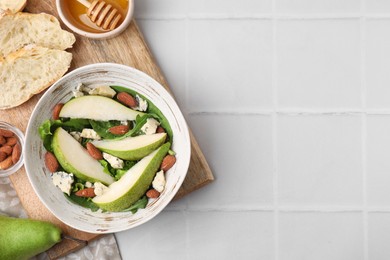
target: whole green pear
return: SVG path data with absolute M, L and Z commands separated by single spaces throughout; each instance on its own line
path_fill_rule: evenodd
M 0 215 L 0 260 L 21 260 L 28 259 L 47 250 L 57 243 L 61 241 L 61 229 L 51 223 L 42 221 L 27 219 L 8 217 Z

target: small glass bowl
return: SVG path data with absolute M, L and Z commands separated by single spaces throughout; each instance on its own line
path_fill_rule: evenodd
M 16 137 L 19 144 L 21 148 L 21 154 L 19 160 L 15 164 L 8 168 L 4 170 L 0 170 L 0 177 L 6 177 L 14 173 L 20 169 L 23 164 L 23 160 L 24 140 L 24 135 L 19 129 L 12 125 L 6 122 L 0 121 L 0 129 L 5 129 L 13 132 L 15 137 Z

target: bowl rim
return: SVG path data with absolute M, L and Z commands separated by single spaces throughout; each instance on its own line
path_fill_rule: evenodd
M 106 234 L 124 231 L 136 227 L 149 221 L 158 215 L 172 200 L 180 188 L 188 172 L 191 155 L 191 141 L 189 128 L 183 115 L 172 95 L 158 82 L 154 78 L 143 72 L 133 67 L 116 63 L 95 63 L 80 67 L 68 73 L 55 82 L 43 95 L 39 100 L 34 109 L 29 120 L 26 130 L 25 143 L 26 148 L 23 152 L 25 169 L 30 183 L 35 193 L 48 210 L 62 222 L 69 226 L 81 231 L 98 234 Z M 112 228 L 109 230 L 93 230 L 75 225 L 57 213 L 47 205 L 46 200 L 38 191 L 39 190 L 38 186 L 32 180 L 31 173 L 29 170 L 29 156 L 26 154 L 28 150 L 27 148 L 32 126 L 32 119 L 35 118 L 38 110 L 37 108 L 50 96 L 55 89 L 61 85 L 62 81 L 64 81 L 83 70 L 87 70 L 91 68 L 97 69 L 95 68 L 111 69 L 115 68 L 133 71 L 147 78 L 155 84 L 160 86 L 162 92 L 165 92 L 165 97 L 171 106 L 172 104 L 177 110 L 178 114 L 174 114 L 180 117 L 180 121 L 184 124 L 180 124 L 180 126 L 183 130 L 184 138 L 189 144 L 187 156 L 180 159 L 185 160 L 184 163 L 186 171 L 182 174 L 182 176 L 175 185 L 174 190 L 164 198 L 159 207 L 154 210 L 152 214 L 144 218 L 132 226 L 131 227 L 117 228 Z
M 124 20 L 120 26 L 113 30 L 107 32 L 99 33 L 88 32 L 77 27 L 71 23 L 64 13 L 61 4 L 64 0 L 56 0 L 56 8 L 60 18 L 65 25 L 74 32 L 82 36 L 93 39 L 106 39 L 114 37 L 118 35 L 124 31 L 129 25 L 133 17 L 134 11 L 134 0 L 128 0 L 129 7 Z M 77 0 L 73 0 L 71 1 L 75 1 Z

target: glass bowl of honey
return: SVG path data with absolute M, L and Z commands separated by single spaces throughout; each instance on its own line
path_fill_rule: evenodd
M 97 39 L 106 39 L 115 37 L 124 31 L 131 22 L 134 10 L 134 0 L 56 0 L 56 6 L 60 18 L 67 27 L 75 33 L 88 38 Z

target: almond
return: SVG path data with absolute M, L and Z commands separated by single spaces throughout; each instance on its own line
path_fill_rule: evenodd
M 122 135 L 128 132 L 129 130 L 129 126 L 127 125 L 117 125 L 119 126 L 114 126 L 108 129 L 109 132 L 115 135 Z
M 88 152 L 91 156 L 92 157 L 97 160 L 102 160 L 103 158 L 102 152 L 91 143 L 89 141 L 86 145 L 87 150 Z
M 164 171 L 165 172 L 169 170 L 175 163 L 176 161 L 176 157 L 172 155 L 166 155 L 163 160 L 161 164 L 160 169 Z
M 45 164 L 49 171 L 53 173 L 54 172 L 56 172 L 59 166 L 58 162 L 54 154 L 50 152 L 46 152 L 45 157 Z
M 158 191 L 154 189 L 151 189 L 146 192 L 146 196 L 149 198 L 158 198 L 160 196 L 160 192 L 158 192 Z
M 14 147 L 12 153 L 12 160 L 15 165 L 19 160 L 21 155 L 21 147 L 18 142 Z
M 128 93 L 124 92 L 121 92 L 117 94 L 117 100 L 123 104 L 129 107 L 134 108 L 132 107 L 137 107 L 137 102 L 136 100 L 133 96 Z
M 4 136 L 0 135 L 0 145 L 4 145 L 7 141 L 5 137 Z
M 160 126 L 158 126 L 156 130 L 156 133 L 165 133 L 166 132 L 164 128 Z
M 13 165 L 12 158 L 11 156 L 8 156 L 6 159 L 1 162 L 0 163 L 0 168 L 1 170 L 5 170 L 7 169 Z
M 80 190 L 75 193 L 76 196 L 83 197 L 94 197 L 96 196 L 94 192 L 94 188 L 86 188 L 81 190 Z
M 6 142 L 5 145 L 14 146 L 17 142 L 17 138 L 15 137 L 8 137 L 10 138 L 6 138 Z
M 59 103 L 54 107 L 52 116 L 54 120 L 58 120 L 59 119 L 59 115 L 61 110 L 64 105 L 63 103 Z
M 3 152 L 7 154 L 8 155 L 10 155 L 12 152 L 12 147 L 8 145 L 7 145 L 0 147 L 0 152 Z
M 0 152 L 0 162 L 1 162 L 7 158 L 7 154 L 4 152 Z
M 0 135 L 4 137 L 10 137 L 14 136 L 14 133 L 12 131 L 5 129 L 0 129 Z

